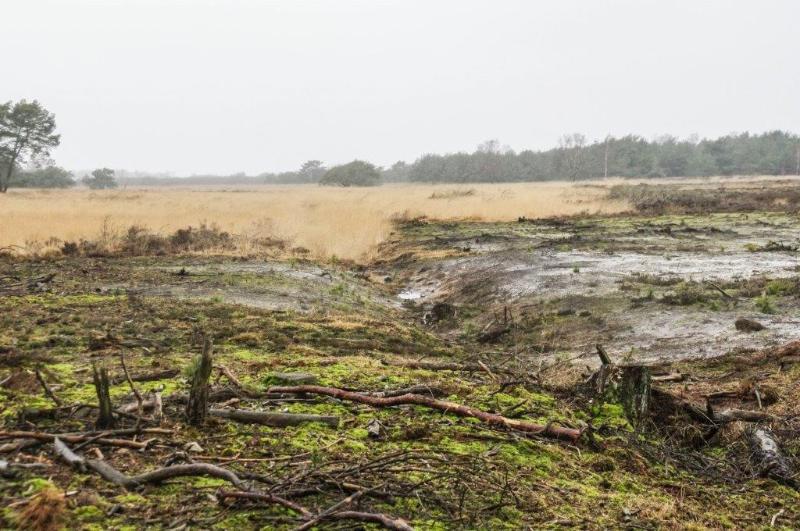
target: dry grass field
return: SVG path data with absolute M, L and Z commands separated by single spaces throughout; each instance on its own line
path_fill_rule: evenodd
M 392 219 L 424 216 L 434 219 L 473 219 L 487 221 L 507 221 L 523 216 L 532 218 L 583 213 L 614 213 L 626 209 L 625 201 L 607 201 L 604 187 L 557 183 L 453 185 L 391 185 L 368 189 L 324 188 L 316 186 L 289 186 L 242 189 L 189 188 L 128 189 L 111 191 L 67 190 L 14 190 L 0 197 L 0 209 L 6 222 L 0 225 L 0 248 L 9 248 L 23 254 L 42 252 L 65 241 L 92 240 L 114 240 L 135 224 L 163 234 L 205 223 L 236 235 L 237 252 L 250 253 L 254 241 L 265 238 L 283 239 L 291 247 L 304 247 L 316 258 L 363 259 L 392 232 Z

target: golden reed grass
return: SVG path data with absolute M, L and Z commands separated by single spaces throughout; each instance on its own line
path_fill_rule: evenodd
M 123 232 L 133 225 L 143 226 L 155 232 L 165 234 L 190 225 L 211 224 L 237 235 L 238 252 L 248 253 L 247 242 L 269 237 L 285 240 L 291 245 L 307 248 L 316 258 L 367 259 L 392 230 L 392 219 L 425 216 L 432 219 L 450 220 L 463 219 L 491 221 L 510 221 L 522 216 L 531 218 L 588 213 L 614 213 L 624 210 L 627 205 L 605 199 L 606 191 L 603 186 L 583 186 L 560 182 L 546 183 L 452 185 L 389 185 L 373 188 L 335 188 L 312 186 L 268 186 L 234 189 L 206 188 L 157 188 L 104 191 L 74 190 L 13 190 L 0 196 L 0 248 L 12 248 L 24 253 L 39 252 L 62 241 L 94 240 Z

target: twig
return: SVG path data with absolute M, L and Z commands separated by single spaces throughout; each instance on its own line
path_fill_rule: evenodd
M 217 369 L 237 388 L 242 388 L 244 387 L 240 381 L 236 377 L 229 368 L 223 365 L 217 365 Z
M 360 490 L 341 500 L 332 506 L 317 515 L 295 529 L 294 531 L 305 531 L 316 525 L 316 524 L 337 511 L 339 509 L 348 506 L 367 492 L 366 490 Z
M 142 396 L 136 388 L 131 378 L 126 366 L 124 357 L 124 353 L 120 350 L 120 360 L 124 375 L 136 399 L 137 403 L 137 415 L 136 426 L 138 427 L 142 416 L 143 400 Z
M 36 368 L 35 373 L 37 379 L 43 388 L 45 395 L 49 398 L 55 403 L 57 407 L 62 407 L 63 403 L 54 393 L 44 379 L 41 373 L 39 368 Z

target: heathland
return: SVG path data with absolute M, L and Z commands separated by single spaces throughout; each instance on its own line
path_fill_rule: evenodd
M 406 185 L 345 189 L 310 186 L 244 189 L 11 190 L 0 199 L 5 222 L 0 229 L 0 430 L 0 526 L 30 529 L 232 529 L 385 528 L 398 529 L 652 529 L 795 528 L 800 519 L 797 471 L 800 464 L 800 343 L 796 329 L 800 316 L 800 185 L 792 178 L 426 186 Z

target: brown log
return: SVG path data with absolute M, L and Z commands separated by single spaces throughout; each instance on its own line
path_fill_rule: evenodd
M 495 414 L 486 412 L 472 407 L 410 393 L 393 397 L 376 397 L 337 388 L 309 385 L 286 387 L 271 387 L 268 391 L 272 393 L 303 394 L 313 394 L 329 396 L 334 398 L 366 404 L 375 407 L 388 407 L 407 404 L 423 406 L 459 416 L 475 418 L 490 425 L 512 429 L 546 437 L 573 442 L 577 442 L 581 435 L 581 431 L 576 429 L 550 425 L 543 425 L 521 420 L 508 418 Z
M 214 416 L 228 419 L 243 423 L 261 424 L 276 427 L 280 427 L 293 426 L 311 422 L 316 422 L 323 423 L 335 428 L 339 426 L 339 417 L 333 416 L 306 414 L 295 414 L 276 412 L 263 412 L 246 410 L 228 409 L 209 409 L 208 414 Z
M 187 418 L 189 423 L 196 426 L 201 426 L 204 422 L 208 410 L 209 380 L 213 367 L 212 358 L 212 346 L 210 338 L 205 337 L 202 353 L 197 359 L 194 372 L 192 376 L 191 387 L 187 404 L 186 411 Z

